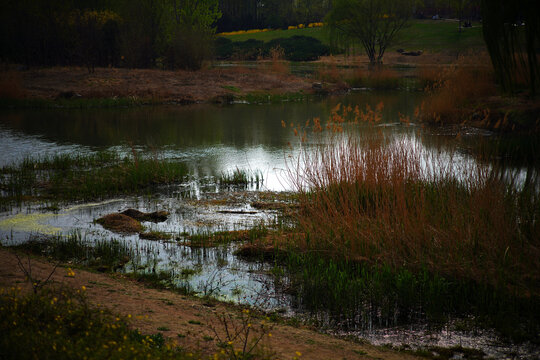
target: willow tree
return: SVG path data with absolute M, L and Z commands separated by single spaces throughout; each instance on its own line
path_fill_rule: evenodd
M 327 15 L 325 22 L 330 32 L 330 39 L 336 45 L 349 47 L 358 44 L 362 45 L 372 66 L 382 64 L 384 52 L 393 41 L 398 33 L 408 22 L 414 11 L 415 0 L 336 0 L 331 11 Z
M 533 96 L 537 93 L 540 82 L 540 71 L 538 61 L 538 54 L 540 47 L 540 18 L 537 6 L 537 0 L 482 0 L 483 34 L 497 77 L 502 87 L 505 92 L 515 92 L 521 82 L 525 82 Z

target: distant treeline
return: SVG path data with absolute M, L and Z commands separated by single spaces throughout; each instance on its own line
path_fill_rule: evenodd
M 214 36 L 216 32 L 260 28 L 276 29 L 296 25 L 323 21 L 334 0 L 109 0 L 4 0 L 0 14 L 0 61 L 23 64 L 27 66 L 44 65 L 72 65 L 87 66 L 90 72 L 97 66 L 145 68 L 177 68 L 198 69 L 204 60 L 214 56 Z M 418 17 L 427 17 L 432 15 L 470 17 L 477 13 L 477 0 L 425 0 L 413 10 Z
M 0 15 L 0 60 L 28 65 L 86 65 L 91 72 L 94 66 L 121 66 L 143 68 L 153 67 L 186 68 L 197 69 L 208 55 L 212 46 L 216 20 L 220 17 L 217 0 L 19 0 L 5 0 Z

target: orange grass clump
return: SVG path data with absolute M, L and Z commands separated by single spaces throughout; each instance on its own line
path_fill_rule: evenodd
M 279 46 L 273 48 L 269 50 L 271 62 L 271 71 L 278 74 L 288 74 L 290 70 L 288 62 L 284 59 L 285 57 L 283 48 Z
M 535 293 L 540 276 L 540 195 L 528 188 L 520 190 L 502 180 L 504 174 L 492 166 L 472 161 L 454 161 L 454 152 L 434 154 L 427 154 L 418 142 L 385 137 L 381 132 L 371 131 L 354 132 L 347 128 L 363 122 L 377 123 L 382 119 L 383 104 L 373 109 L 368 107 L 364 110 L 337 105 L 325 126 L 316 118 L 312 127 L 294 129 L 305 142 L 307 128 L 314 132 L 318 138 L 315 150 L 303 146 L 300 155 L 289 164 L 289 178 L 299 195 L 300 210 L 296 216 L 299 233 L 304 234 L 303 249 L 331 257 L 414 270 L 426 269 L 433 273 L 523 290 L 522 294 Z
M 422 119 L 431 122 L 438 122 L 441 120 L 459 123 L 463 122 L 463 118 L 466 113 L 466 107 L 472 104 L 475 100 L 496 94 L 496 89 L 493 70 L 489 59 L 485 54 L 476 56 L 462 56 L 452 65 L 440 71 L 438 76 L 426 87 L 427 98 L 422 107 Z M 428 76 L 426 69 L 424 75 Z

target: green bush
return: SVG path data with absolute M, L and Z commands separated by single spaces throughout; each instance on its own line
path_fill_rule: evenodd
M 288 38 L 280 38 L 272 40 L 265 44 L 265 45 L 268 50 L 273 48 L 280 47 L 284 50 L 285 59 L 292 61 L 310 61 L 317 60 L 320 56 L 329 55 L 329 47 L 325 45 L 319 40 L 312 37 L 298 35 Z
M 232 42 L 230 39 L 219 37 L 215 40 L 216 58 L 221 60 L 230 59 L 255 60 L 259 57 L 268 57 L 271 49 L 279 47 L 284 50 L 285 59 L 292 61 L 311 61 L 316 60 L 321 56 L 329 54 L 329 47 L 325 45 L 319 40 L 315 38 L 306 36 L 294 36 L 289 38 L 282 38 L 274 39 L 266 43 L 260 40 L 250 39 L 244 41 Z

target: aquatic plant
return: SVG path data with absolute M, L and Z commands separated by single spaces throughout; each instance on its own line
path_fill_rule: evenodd
M 128 262 L 132 260 L 136 257 L 136 251 L 124 242 L 113 239 L 107 240 L 91 240 L 87 239 L 79 233 L 75 232 L 67 236 L 60 235 L 43 238 L 30 238 L 29 241 L 15 247 L 15 249 L 25 251 L 42 256 L 46 256 L 52 259 L 66 263 L 69 262 L 94 268 L 103 271 L 114 271 L 122 267 Z
M 258 188 L 263 185 L 264 178 L 261 171 L 253 171 L 242 169 L 237 168 L 232 171 L 228 172 L 222 172 L 217 180 L 218 184 L 225 186 L 244 186 L 253 185 Z
M 5 203 L 12 201 L 19 203 L 26 200 L 38 199 L 43 200 L 51 199 L 57 200 L 83 200 L 98 199 L 113 195 L 133 193 L 137 193 L 152 186 L 182 181 L 188 173 L 187 166 L 182 163 L 161 159 L 155 155 L 147 157 L 135 152 L 132 157 L 125 156 L 110 152 L 100 152 L 88 155 L 70 154 L 57 155 L 35 159 L 27 158 L 17 165 L 5 166 L 0 169 L 0 186 L 3 194 L 2 198 Z
M 259 224 L 261 225 L 254 226 L 246 230 L 218 231 L 214 232 L 208 231 L 202 231 L 195 233 L 187 235 L 188 246 L 195 247 L 212 247 L 233 242 L 253 242 L 265 236 L 270 232 L 264 224 Z
M 540 277 L 538 242 L 540 238 L 540 196 L 533 185 L 519 187 L 496 167 L 473 161 L 466 162 L 453 160 L 454 153 L 426 155 L 417 143 L 385 138 L 381 133 L 372 132 L 365 136 L 342 130 L 359 122 L 377 123 L 382 117 L 382 104 L 375 109 L 336 108 L 324 128 L 318 122 L 313 126 L 313 130 L 330 137 L 313 151 L 304 151 L 292 166 L 290 180 L 299 193 L 300 210 L 296 218 L 299 232 L 306 234 L 302 247 L 333 257 L 386 265 L 396 269 L 404 267 L 415 271 L 426 269 L 435 274 L 468 279 L 538 295 L 538 289 L 534 284 Z M 294 128 L 299 137 L 305 138 L 305 131 Z

